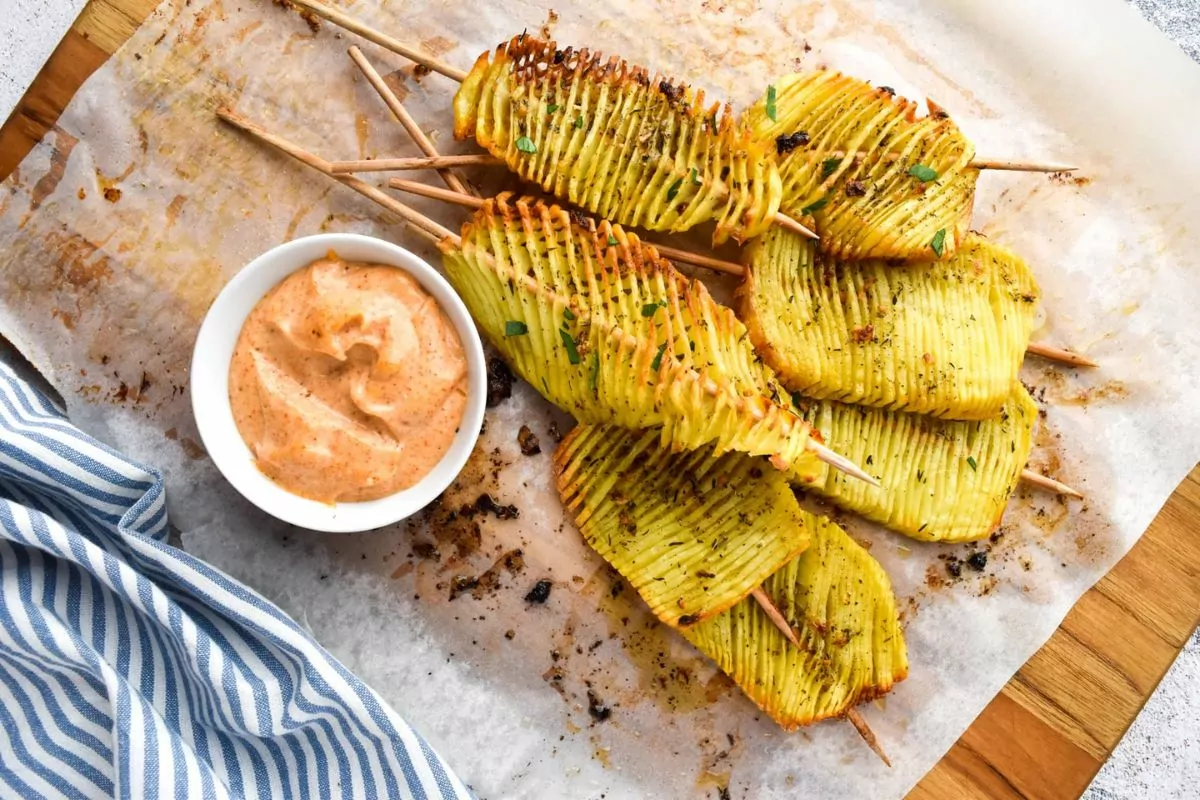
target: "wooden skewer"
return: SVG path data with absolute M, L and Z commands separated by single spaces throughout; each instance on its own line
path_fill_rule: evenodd
M 1042 343 L 1032 342 L 1028 344 L 1026 352 L 1035 355 L 1052 360 L 1077 366 L 1090 367 L 1099 367 L 1098 363 L 1080 354 L 1054 346 Z
M 808 442 L 807 449 L 815 454 L 818 458 L 836 469 L 861 480 L 875 487 L 881 487 L 880 481 L 866 472 L 852 461 L 810 438 Z
M 782 613 L 763 589 L 759 586 L 754 588 L 750 594 L 774 625 L 779 629 L 793 646 L 801 647 L 800 641 L 794 630 Z M 857 710 L 852 707 L 846 711 L 846 717 L 873 752 L 890 768 L 892 764 L 865 720 Z
M 490 154 L 470 154 L 464 155 L 436 156 L 339 161 L 331 163 L 331 169 L 338 174 L 360 172 L 403 171 L 427 169 L 443 169 L 453 166 L 467 166 L 471 165 L 492 166 L 505 165 L 502 160 Z M 774 218 L 776 224 L 801 235 L 814 239 L 820 238 L 815 233 L 794 219 L 782 213 L 777 213 Z
M 461 166 L 501 166 L 505 163 L 500 159 L 488 153 L 460 155 L 440 155 L 432 154 L 422 157 L 383 158 L 379 159 L 336 161 L 331 163 L 331 168 L 334 173 L 339 174 L 359 172 L 406 171 L 430 169 L 440 169 Z
M 448 239 L 456 243 L 461 241 L 459 236 L 430 219 L 416 212 L 379 189 L 351 176 L 333 174 L 328 162 L 304 150 L 298 146 L 262 128 L 248 119 L 227 108 L 221 108 L 216 111 L 218 117 L 227 123 L 274 147 L 301 162 L 333 178 L 375 202 L 413 226 L 430 234 L 440 240 Z
M 793 232 L 815 240 L 819 239 L 818 235 L 794 219 L 778 211 L 774 217 L 774 222 L 784 228 Z
M 1010 160 L 973 160 L 967 167 L 982 170 L 994 170 L 1054 173 L 1076 171 L 1078 167 L 1067 165 L 1037 162 L 1022 162 Z M 847 157 L 847 151 L 814 151 L 808 153 L 807 158 L 810 162 L 832 158 L 843 159 Z M 901 154 L 893 152 L 883 153 L 883 158 L 892 162 L 900 160 Z M 857 151 L 853 154 L 855 159 L 862 159 L 870 154 L 866 151 Z
M 383 78 L 369 62 L 357 46 L 351 46 L 348 51 L 351 58 L 374 88 L 394 115 L 426 156 L 438 155 L 432 142 L 421 129 L 389 86 L 384 82 Z M 448 168 L 438 169 L 439 174 L 450 189 L 465 195 L 471 194 L 465 183 Z
M 452 203 L 472 209 L 479 209 L 486 202 L 478 197 L 466 195 L 414 181 L 394 177 L 387 183 L 390 187 L 413 194 Z M 655 243 L 649 243 L 663 256 L 674 261 L 703 267 L 741 277 L 745 269 L 738 263 L 719 259 Z
M 1024 482 L 1044 488 L 1058 494 L 1062 494 L 1082 499 L 1085 496 L 1080 492 L 1065 484 L 1029 469 L 1023 469 L 1020 475 L 1020 479 Z
M 797 647 L 801 647 L 799 639 L 792 627 L 761 586 L 757 586 L 749 594 L 758 604 L 775 626 L 781 631 L 791 644 Z
M 380 32 L 338 10 L 312 0 L 290 0 L 291 4 L 311 12 L 346 30 L 353 32 L 374 43 L 460 83 L 466 78 L 467 73 L 443 62 L 433 56 L 411 47 L 396 39 Z
M 1052 173 L 1077 171 L 1076 166 L 1036 162 L 1027 162 L 1011 160 L 976 160 L 971 162 L 969 166 L 982 170 L 1037 172 Z
M 887 767 L 891 768 L 892 764 L 873 732 L 856 707 L 851 707 L 845 714 L 847 720 L 851 723 L 867 745 L 883 762 Z

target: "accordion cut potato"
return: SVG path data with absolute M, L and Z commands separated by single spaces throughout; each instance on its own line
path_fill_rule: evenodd
M 655 431 L 628 431 L 610 426 L 577 426 L 561 443 L 555 453 L 554 468 L 559 495 L 588 543 L 634 587 L 659 619 L 674 627 L 687 627 L 729 608 L 802 551 L 809 543 L 809 530 L 785 474 L 738 452 L 714 458 L 709 448 L 675 454 L 661 447 Z
M 812 539 L 808 549 L 765 582 L 763 588 L 795 630 L 802 646 L 792 646 L 753 599 L 745 599 L 726 612 L 683 631 L 684 636 L 731 677 L 746 694 L 786 731 L 827 718 L 842 716 L 855 705 L 885 694 L 908 675 L 907 653 L 891 583 L 879 563 L 832 521 L 801 511 Z
M 750 244 L 747 275 L 739 290 L 739 309 L 756 348 L 788 388 L 806 396 L 955 419 L 983 419 L 996 416 L 1010 396 L 1032 331 L 1040 291 L 1029 268 L 1017 255 L 972 233 L 952 258 L 940 262 L 891 266 L 877 260 L 849 263 L 817 255 L 811 241 L 777 227 Z
M 951 255 L 966 234 L 979 170 L 970 167 L 975 149 L 946 114 L 930 102 L 931 116 L 915 118 L 917 103 L 894 96 L 892 91 L 832 71 L 821 70 L 788 75 L 776 81 L 771 90 L 746 113 L 745 123 L 759 141 L 777 150 L 783 182 L 782 212 L 815 226 L 823 253 L 851 260 L 870 258 L 927 260 Z
M 523 178 L 540 185 L 543 190 L 619 224 L 663 231 L 682 231 L 715 219 L 714 242 L 746 239 L 765 231 L 778 211 L 782 190 L 779 173 L 769 146 L 755 141 L 727 112 L 718 116 L 719 103 L 706 107 L 703 95 L 624 61 L 583 50 L 557 49 L 554 43 L 523 34 L 479 57 L 454 97 L 455 135 L 459 140 L 471 137 Z
M 720 453 L 729 450 L 771 457 L 774 464 L 815 476 L 818 460 L 806 450 L 811 428 L 799 418 L 772 372 L 754 353 L 746 330 L 729 309 L 716 303 L 702 284 L 687 279 L 635 236 L 605 222 L 595 231 L 588 220 L 573 221 L 564 209 L 525 200 L 511 202 L 504 196 L 487 202 L 462 229 L 462 246 L 443 242 L 445 272 L 488 339 L 515 371 L 550 401 L 583 423 L 609 423 L 632 429 L 659 428 L 661 441 L 673 449 L 693 449 L 711 443 Z
M 944 421 L 925 416 L 842 404 L 829 401 L 801 401 L 805 416 L 833 447 L 851 458 L 880 479 L 880 488 L 825 470 L 814 483 L 801 477 L 795 482 L 838 505 L 914 539 L 947 542 L 973 541 L 986 537 L 995 530 L 1029 456 L 1038 409 L 1021 384 L 1017 383 L 998 417 L 979 421 Z

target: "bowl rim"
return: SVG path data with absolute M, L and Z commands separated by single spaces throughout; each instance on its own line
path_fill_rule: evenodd
M 359 532 L 382 527 L 405 519 L 430 504 L 462 471 L 481 433 L 486 399 L 486 370 L 482 341 L 464 302 L 443 275 L 421 257 L 387 240 L 355 233 L 326 233 L 296 238 L 271 248 L 250 261 L 223 287 L 203 318 L 193 350 L 189 381 L 193 414 L 203 446 L 224 478 L 247 500 L 272 516 L 299 527 L 328 532 Z M 442 459 L 417 484 L 373 501 L 324 503 L 290 493 L 259 470 L 234 421 L 229 395 L 229 366 L 245 320 L 259 301 L 285 278 L 332 252 L 345 260 L 397 267 L 409 273 L 438 303 L 458 333 L 467 361 L 467 402 L 458 432 Z

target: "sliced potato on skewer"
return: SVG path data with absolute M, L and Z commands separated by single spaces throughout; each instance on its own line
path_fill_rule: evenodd
M 745 599 L 726 612 L 682 632 L 689 641 L 718 664 L 758 706 L 786 730 L 844 714 L 858 704 L 885 694 L 908 675 L 907 651 L 889 578 L 876 560 L 832 521 L 802 511 L 812 538 L 810 548 L 766 581 L 763 588 L 794 630 L 801 644 L 793 646 L 754 599 Z
M 786 729 L 845 714 L 854 705 L 885 693 L 907 675 L 907 656 L 890 582 L 879 564 L 836 525 L 801 509 L 775 471 L 763 470 L 763 461 L 734 453 L 714 458 L 710 450 L 672 454 L 660 448 L 653 432 L 626 431 L 607 426 L 584 426 L 573 431 L 554 454 L 559 493 L 587 540 L 646 600 L 659 618 L 681 629 L 685 637 L 726 671 L 754 702 Z M 793 645 L 767 615 L 759 601 L 747 596 L 765 578 L 761 588 L 795 631 L 798 643 Z M 809 545 L 797 559 L 788 554 Z
M 869 258 L 927 260 L 951 256 L 966 234 L 979 170 L 970 166 L 975 149 L 946 114 L 931 104 L 931 116 L 915 118 L 916 103 L 894 96 L 893 91 L 833 71 L 820 70 L 788 75 L 776 81 L 764 97 L 746 112 L 744 121 L 759 141 L 776 149 L 784 186 L 780 210 L 816 229 L 823 253 L 854 260 Z
M 473 139 L 522 177 L 541 186 L 543 190 L 622 225 L 665 231 L 682 231 L 715 219 L 714 241 L 743 240 L 765 231 L 777 214 L 782 190 L 778 171 L 768 146 L 755 141 L 719 104 L 706 105 L 702 93 L 614 57 L 609 59 L 587 50 L 557 49 L 554 43 L 523 34 L 479 57 L 454 97 L 455 137 Z
M 509 203 L 503 196 L 485 203 L 463 228 L 461 246 L 445 241 L 442 246 L 447 274 L 486 336 L 518 373 L 547 399 L 584 423 L 609 423 L 632 429 L 660 428 L 663 443 L 680 450 L 714 444 L 720 453 L 729 450 L 773 457 L 773 463 L 813 475 L 818 462 L 810 452 L 809 426 L 796 416 L 782 386 L 752 350 L 746 330 L 729 309 L 716 303 L 701 283 L 689 280 L 635 236 L 602 221 L 598 230 L 573 221 L 564 209 L 524 200 Z
M 1028 267 L 1017 255 L 973 233 L 952 258 L 940 262 L 894 266 L 875 260 L 849 263 L 818 255 L 811 241 L 775 228 L 750 245 L 746 277 L 738 292 L 740 311 L 755 346 L 789 389 L 811 397 L 955 419 L 984 419 L 998 415 L 1011 394 L 1033 328 L 1040 291 Z
M 657 431 L 627 431 L 609 426 L 578 426 L 563 440 L 555 454 L 554 467 L 559 494 L 590 546 L 618 570 L 661 620 L 674 627 L 686 627 L 724 611 L 745 596 L 807 547 L 810 533 L 785 475 L 757 459 L 730 452 L 716 459 L 708 448 L 675 454 L 661 447 Z

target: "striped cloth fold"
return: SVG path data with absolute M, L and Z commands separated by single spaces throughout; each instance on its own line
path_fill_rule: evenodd
M 132 461 L 75 429 L 46 398 L 0 363 L 0 795 L 25 798 L 64 797 L 470 798 L 471 794 L 428 744 L 370 689 L 333 658 L 276 606 L 228 576 L 166 543 L 168 524 L 163 483 L 158 471 Z

